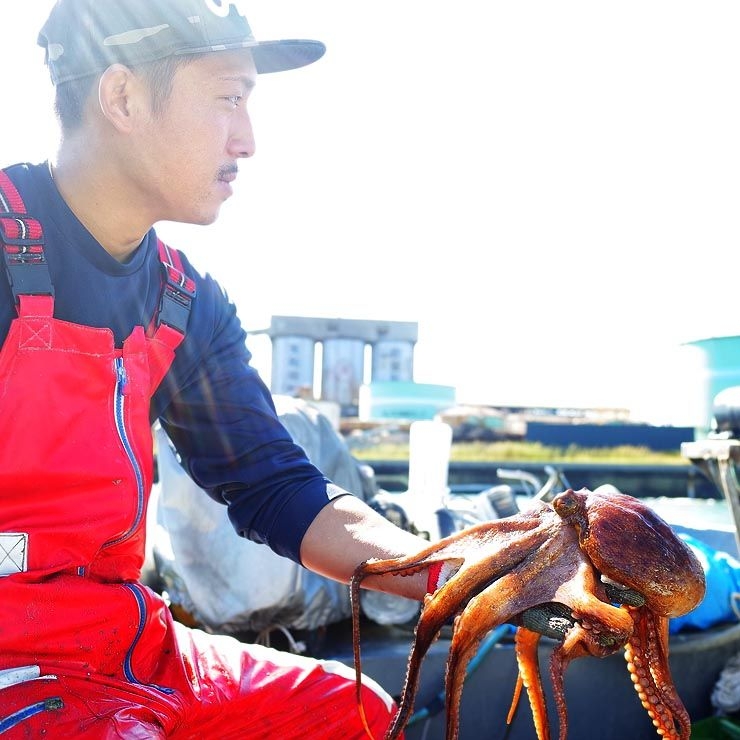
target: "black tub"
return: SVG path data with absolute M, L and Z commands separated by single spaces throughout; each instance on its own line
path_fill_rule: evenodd
M 569 721 L 568 740 L 640 740 L 658 737 L 634 690 L 621 652 L 605 659 L 587 657 L 573 661 L 566 671 L 565 682 Z M 484 655 L 466 682 L 462 698 L 460 740 L 534 740 L 534 728 L 527 698 L 523 695 L 507 736 L 506 722 L 517 674 L 513 645 L 507 636 Z M 711 692 L 728 659 L 740 650 L 740 624 L 731 624 L 693 633 L 678 633 L 670 638 L 670 663 L 676 687 L 693 721 L 713 715 Z M 375 679 L 395 696 L 399 693 L 403 682 L 412 635 L 397 628 L 384 628 L 369 624 L 362 628 L 362 665 L 364 672 Z M 444 710 L 437 699 L 442 691 L 449 639 L 440 638 L 431 648 L 423 664 L 421 683 L 415 709 L 418 716 L 406 730 L 407 740 L 442 740 L 445 735 Z M 549 691 L 548 660 L 554 643 L 543 637 L 540 646 L 540 663 L 548 699 L 553 737 L 557 737 L 557 720 Z M 351 648 L 331 655 L 352 666 Z

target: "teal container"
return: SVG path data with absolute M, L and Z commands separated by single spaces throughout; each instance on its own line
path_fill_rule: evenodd
M 441 411 L 455 405 L 456 389 L 450 386 L 417 383 L 410 381 L 389 381 L 385 382 L 374 382 L 360 387 L 359 419 L 367 421 L 386 420 L 431 420 Z
M 703 426 L 696 430 L 697 437 L 705 437 L 711 428 L 714 398 L 721 391 L 734 386 L 740 386 L 740 336 L 724 336 L 707 338 L 685 343 L 689 346 L 694 347 L 700 350 L 701 362 L 701 375 L 703 386 Z

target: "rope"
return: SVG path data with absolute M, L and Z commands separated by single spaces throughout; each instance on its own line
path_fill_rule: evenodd
M 465 681 L 467 681 L 479 666 L 484 658 L 492 648 L 514 629 L 511 625 L 502 625 L 491 632 L 484 640 L 481 644 L 476 654 L 469 663 L 466 670 Z M 407 724 L 407 728 L 423 720 L 429 720 L 435 715 L 444 709 L 446 692 L 444 688 L 423 707 L 412 715 Z M 426 734 L 427 726 L 424 730 L 424 734 Z
M 729 659 L 720 674 L 711 696 L 711 702 L 720 713 L 730 715 L 740 710 L 740 653 L 737 653 Z
M 732 610 L 736 617 L 740 620 L 740 592 L 733 592 L 730 597 L 730 605 Z
M 297 654 L 302 654 L 306 652 L 307 647 L 305 642 L 296 640 L 287 628 L 279 624 L 274 624 L 268 626 L 258 633 L 255 639 L 255 643 L 267 647 L 271 647 L 271 632 L 278 631 L 283 634 L 288 642 L 290 652 Z

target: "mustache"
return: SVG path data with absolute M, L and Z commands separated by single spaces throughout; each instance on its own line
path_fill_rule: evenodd
M 236 176 L 238 173 L 238 166 L 234 163 L 235 164 L 226 165 L 220 168 L 217 173 L 217 179 L 221 180 L 226 177 L 232 176 Z

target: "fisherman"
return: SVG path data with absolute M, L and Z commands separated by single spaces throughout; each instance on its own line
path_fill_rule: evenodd
M 193 481 L 223 505 L 236 532 L 318 573 L 345 583 L 363 560 L 415 554 L 428 543 L 394 525 L 320 473 L 280 423 L 269 391 L 254 371 L 235 309 L 212 278 L 198 273 L 183 254 L 160 241 L 152 225 L 161 220 L 210 225 L 231 193 L 240 162 L 256 151 L 247 103 L 258 76 L 315 63 L 325 52 L 324 44 L 310 40 L 256 41 L 237 3 L 220 0 L 56 0 L 39 36 L 53 85 L 61 138 L 54 158 L 40 164 L 16 164 L 0 171 L 0 240 L 6 270 L 0 282 L 0 658 L 0 733 L 3 737 L 90 740 L 120 738 L 364 738 L 355 699 L 354 673 L 343 665 L 296 656 L 189 628 L 173 620 L 163 597 L 141 584 L 147 503 L 153 476 L 152 423 L 159 420 Z M 439 568 L 404 577 L 367 578 L 365 586 L 419 600 L 440 585 Z M 364 681 L 363 705 L 373 735 L 383 735 L 395 708 L 389 696 L 369 678 Z M 8 114 L 23 115 L 22 101 L 15 101 Z
M 259 75 L 306 66 L 324 55 L 324 44 L 310 40 L 256 41 L 236 3 L 216 0 L 57 0 L 39 35 L 55 92 L 61 139 L 54 158 L 41 164 L 16 164 L 0 172 L 0 236 L 6 269 L 0 281 L 0 422 L 3 438 L 0 455 L 0 729 L 3 738 L 303 738 L 364 736 L 354 696 L 354 673 L 345 666 L 287 654 L 190 629 L 172 620 L 164 599 L 141 584 L 147 501 L 153 474 L 151 425 L 159 419 L 193 480 L 223 505 L 237 532 L 319 573 L 346 583 L 360 561 L 415 553 L 426 543 L 396 527 L 323 476 L 279 423 L 270 394 L 252 366 L 237 313 L 212 278 L 198 273 L 185 256 L 161 242 L 152 226 L 162 220 L 210 225 L 229 196 L 241 161 L 254 155 L 255 145 L 247 104 Z M 373 732 L 381 737 L 394 710 L 389 696 L 368 678 L 362 699 Z M 427 591 L 427 572 L 404 578 L 377 578 L 369 586 L 420 600 Z M 15 101 L 6 112 L 23 116 L 23 101 Z

